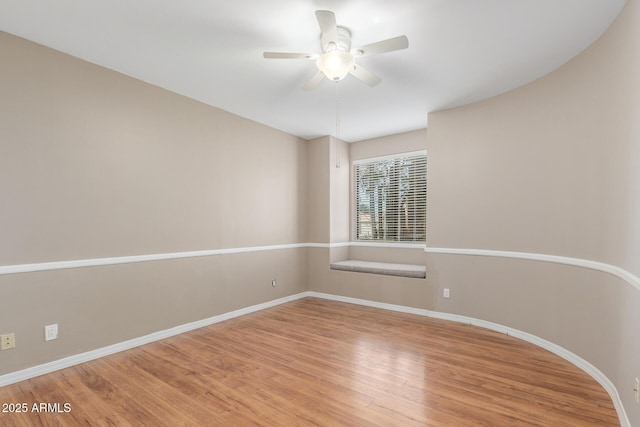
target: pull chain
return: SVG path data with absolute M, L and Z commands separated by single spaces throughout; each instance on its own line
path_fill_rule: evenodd
M 340 153 L 338 141 L 339 140 L 340 118 L 340 103 L 339 82 L 336 82 L 336 128 L 335 135 L 336 143 L 335 141 L 336 161 L 336 168 L 341 168 L 340 157 Z

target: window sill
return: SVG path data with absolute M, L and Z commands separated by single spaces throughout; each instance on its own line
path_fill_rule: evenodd
M 353 260 L 347 260 L 329 264 L 332 270 L 367 273 L 412 278 L 418 278 L 422 279 L 426 278 L 426 268 L 424 265 L 402 264 L 387 263 Z

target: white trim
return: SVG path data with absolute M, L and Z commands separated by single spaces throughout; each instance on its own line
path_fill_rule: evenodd
M 407 249 L 416 249 L 425 250 L 426 247 L 424 243 L 391 242 L 387 241 L 349 241 L 347 242 L 323 243 L 308 243 L 306 247 L 328 248 L 351 247 L 351 246 L 358 247 L 373 247 L 384 248 Z
M 491 322 L 459 315 L 373 301 L 310 291 L 300 293 L 237 310 L 150 334 L 123 342 L 21 370 L 0 376 L 0 387 L 12 384 L 96 359 L 203 327 L 306 297 L 314 297 L 366 306 L 468 324 L 507 334 L 538 346 L 547 350 L 570 362 L 594 378 L 609 394 L 616 410 L 622 427 L 630 427 L 629 421 L 615 385 L 600 371 L 588 362 L 571 352 L 557 345 L 531 334 Z
M 104 266 L 131 263 L 211 256 L 274 250 L 291 249 L 311 247 L 315 248 L 362 247 L 394 248 L 403 249 L 422 249 L 427 253 L 499 257 L 521 259 L 556 263 L 592 269 L 613 275 L 625 281 L 636 289 L 640 291 L 640 278 L 627 270 L 610 264 L 577 258 L 552 255 L 521 252 L 477 249 L 441 248 L 427 247 L 423 244 L 405 243 L 352 241 L 352 242 L 321 243 L 301 243 L 233 248 L 182 252 L 89 259 L 0 266 L 0 275 L 64 269 Z
M 425 244 L 423 243 L 389 242 L 380 242 L 358 241 L 347 242 L 346 246 L 365 247 L 375 247 L 388 248 L 411 249 L 425 249 Z
M 611 398 L 619 418 L 622 427 L 631 427 L 630 423 L 616 387 L 601 371 L 584 359 L 560 346 L 536 336 L 519 330 L 495 323 L 460 315 L 415 308 L 355 298 L 308 291 L 305 296 L 314 297 L 343 302 L 400 312 L 468 324 L 506 334 L 533 344 L 557 355 L 578 367 L 595 379 L 607 392 Z
M 423 244 L 405 243 L 352 241 L 352 242 L 321 243 L 301 243 L 233 248 L 182 252 L 89 259 L 0 266 L 0 275 L 86 267 L 103 266 L 131 263 L 177 259 L 274 250 L 291 249 L 311 247 L 315 248 L 362 247 L 394 248 L 403 249 L 422 249 L 427 253 L 499 257 L 521 259 L 556 263 L 586 268 L 609 273 L 627 282 L 636 289 L 640 291 L 640 278 L 627 270 L 610 264 L 577 258 L 552 255 L 521 252 L 477 249 L 441 248 L 427 247 Z
M 338 243 L 307 243 L 306 242 L 305 247 L 320 248 L 325 248 L 327 249 L 335 247 L 345 246 L 344 244 Z M 345 245 L 348 246 L 348 245 L 349 244 Z
M 594 261 L 577 258 L 543 254 L 493 250 L 475 249 L 439 248 L 426 247 L 424 252 L 438 254 L 447 254 L 500 257 L 530 260 L 555 263 L 586 268 L 604 272 L 615 276 L 625 281 L 637 290 L 640 290 L 640 278 L 632 273 L 621 268 L 610 264 Z
M 390 243 L 344 242 L 338 243 L 301 243 L 245 247 L 207 250 L 153 254 L 77 260 L 47 262 L 26 264 L 0 266 L 0 275 L 66 269 L 114 265 L 130 263 L 169 260 L 187 258 L 212 256 L 263 251 L 304 248 L 308 247 L 317 248 L 331 248 L 338 247 L 359 246 L 424 249 L 424 244 Z
M 153 254 L 90 259 L 66 261 L 46 262 L 40 263 L 0 266 L 0 275 L 7 274 L 23 273 L 52 270 L 78 268 L 121 264 L 186 258 L 212 256 L 262 251 L 301 248 L 313 246 L 316 247 L 330 247 L 323 244 L 297 243 L 295 244 L 289 244 L 262 246 L 207 250 L 169 253 Z

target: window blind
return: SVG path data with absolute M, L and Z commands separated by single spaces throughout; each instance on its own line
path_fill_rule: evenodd
M 355 226 L 356 240 L 369 240 L 411 242 L 426 242 L 426 201 L 427 179 L 427 157 L 425 151 L 378 158 L 368 159 L 354 162 Z

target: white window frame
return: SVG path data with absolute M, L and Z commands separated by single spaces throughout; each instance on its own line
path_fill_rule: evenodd
M 352 241 L 359 242 L 414 243 L 425 243 L 426 237 L 426 212 L 427 198 L 426 194 L 427 182 L 427 150 L 422 150 L 356 160 L 352 162 Z M 424 173 L 424 183 L 413 178 L 391 177 L 385 173 L 377 179 L 386 181 L 386 186 L 383 182 L 377 186 L 378 190 L 374 201 L 369 192 L 364 203 L 370 205 L 376 219 L 362 221 L 363 216 L 371 215 L 371 211 L 367 213 L 362 213 L 359 206 L 360 198 L 366 198 L 359 185 L 358 172 L 365 165 L 375 165 L 385 169 L 393 166 L 387 160 L 397 160 L 421 157 L 425 158 L 417 164 L 419 174 Z M 410 197 L 414 197 L 414 203 L 420 203 L 416 208 L 409 210 L 405 207 L 404 212 L 405 227 L 398 226 L 395 228 L 387 221 L 386 216 L 388 212 L 386 199 L 394 197 L 390 203 L 401 203 L 402 195 L 384 190 L 391 185 L 404 186 Z M 402 223 L 402 207 L 398 205 L 397 209 L 391 211 L 398 221 Z M 420 195 L 422 187 L 424 191 L 424 199 L 420 201 L 415 199 L 415 195 Z M 378 219 L 377 213 L 386 217 L 382 220 Z M 362 231 L 362 227 L 368 227 L 369 231 Z M 390 218 L 392 224 L 395 218 Z

